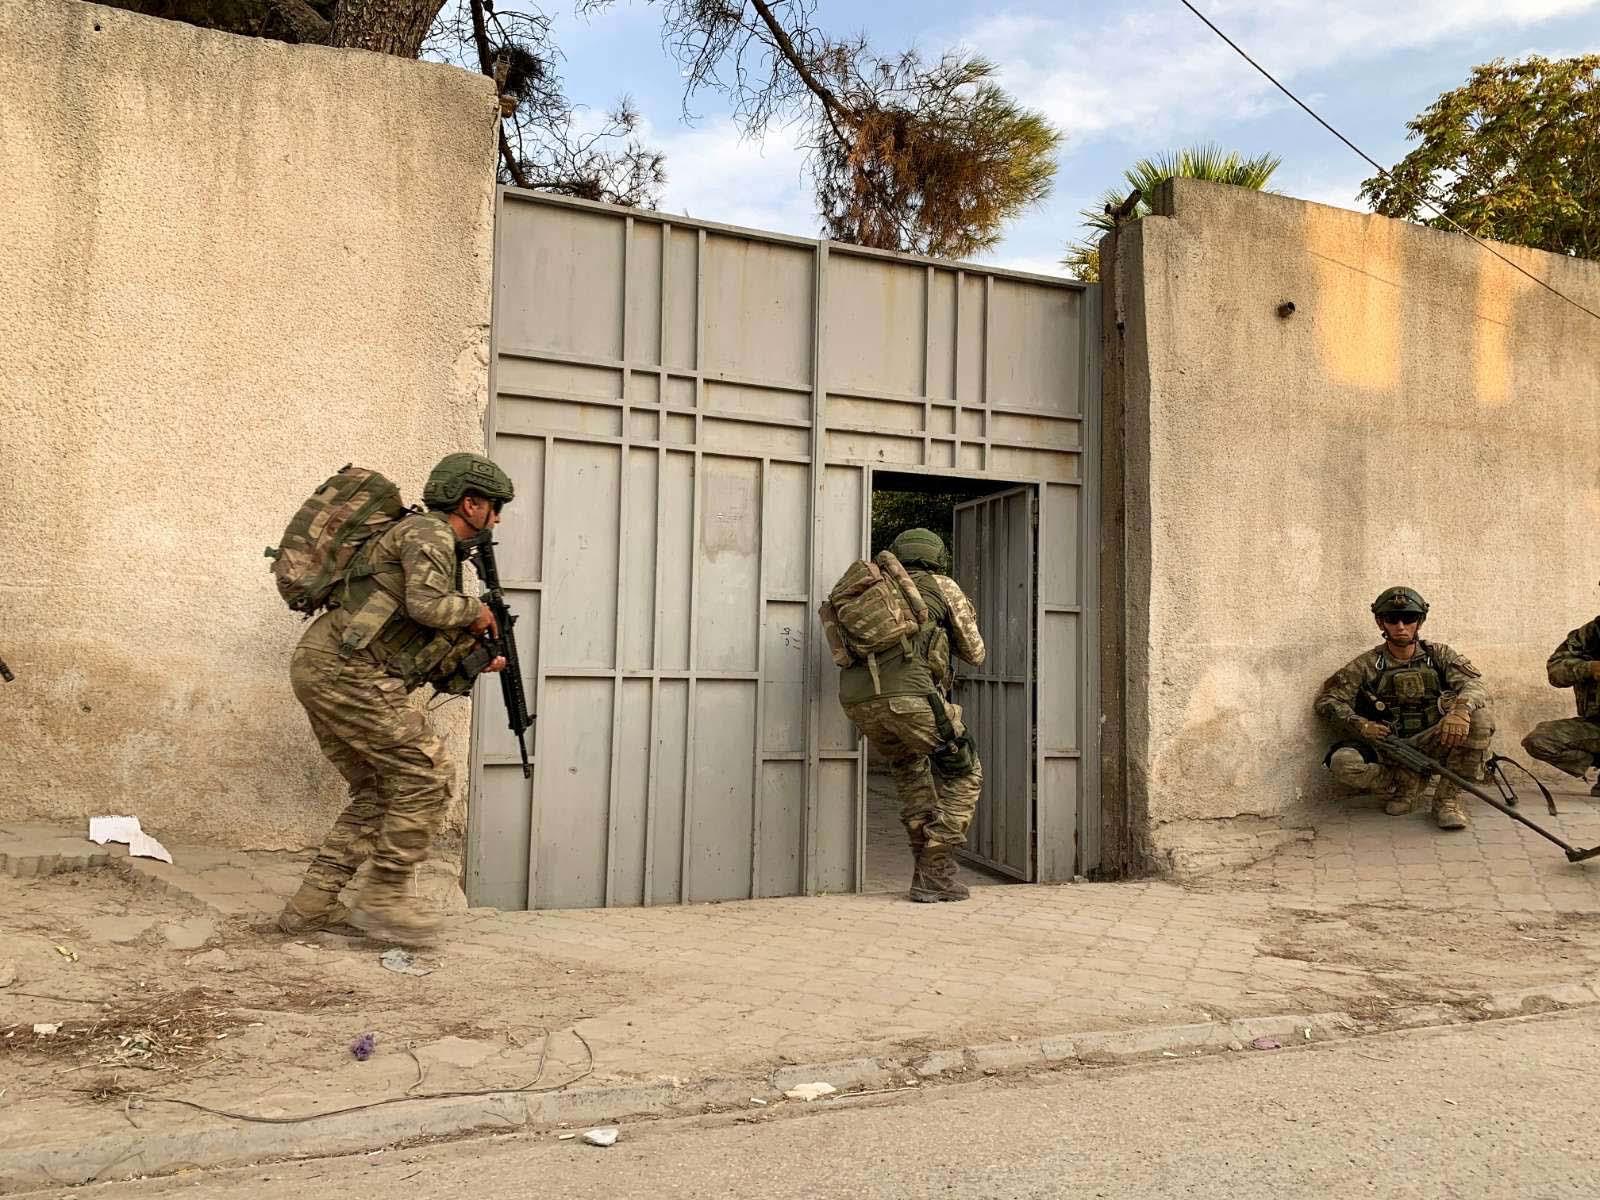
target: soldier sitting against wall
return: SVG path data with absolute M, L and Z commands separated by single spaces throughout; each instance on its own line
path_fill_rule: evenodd
M 1590 766 L 1600 766 L 1600 616 L 1579 628 L 1572 630 L 1546 661 L 1547 675 L 1551 687 L 1573 689 L 1577 716 L 1539 723 L 1522 741 L 1523 748 L 1533 757 L 1548 763 L 1581 780 Z M 1590 794 L 1600 797 L 1600 779 L 1596 780 Z
M 1394 733 L 1465 779 L 1480 779 L 1494 727 L 1480 674 L 1466 657 L 1443 644 L 1421 640 L 1420 629 L 1430 607 L 1414 589 L 1396 586 L 1382 592 L 1371 607 L 1384 644 L 1353 659 L 1324 683 L 1313 708 L 1357 739 L 1337 743 L 1323 761 L 1340 784 L 1361 792 L 1387 795 L 1385 811 L 1393 816 L 1409 814 L 1417 803 L 1427 782 L 1417 774 L 1382 762 L 1368 743 Z M 1456 785 L 1439 777 L 1431 811 L 1439 829 L 1464 829 L 1469 821 L 1460 804 Z

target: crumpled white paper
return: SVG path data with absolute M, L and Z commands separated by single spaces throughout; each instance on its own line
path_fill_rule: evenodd
M 786 1098 L 807 1101 L 812 1101 L 836 1092 L 837 1088 L 826 1082 L 819 1081 L 799 1085 L 784 1092 Z
M 128 845 L 130 856 L 150 858 L 171 864 L 173 860 L 171 855 L 161 843 L 143 832 L 138 817 L 108 815 L 90 818 L 88 839 L 100 845 L 114 842 Z

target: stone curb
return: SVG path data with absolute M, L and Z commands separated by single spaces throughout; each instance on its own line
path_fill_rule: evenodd
M 724 1108 L 749 1108 L 753 1099 L 780 1100 L 783 1092 L 803 1082 L 829 1082 L 844 1098 L 854 1091 L 915 1086 L 925 1079 L 949 1080 L 1075 1066 L 1111 1065 L 1243 1050 L 1257 1038 L 1272 1038 L 1285 1048 L 1351 1039 L 1395 1030 L 1450 1026 L 1571 1010 L 1600 1004 L 1600 979 L 1593 984 L 1560 984 L 1390 1010 L 1377 1021 L 1342 1012 L 1257 1017 L 1126 1031 L 1078 1033 L 935 1051 L 916 1057 L 867 1057 L 780 1068 L 763 1075 L 710 1078 L 682 1085 L 668 1083 L 589 1088 L 540 1093 L 506 1093 L 388 1105 L 302 1123 L 262 1124 L 211 1119 L 204 1127 L 112 1135 L 67 1148 L 0 1152 L 0 1194 L 170 1173 L 182 1169 L 234 1167 L 275 1159 L 311 1158 L 360 1152 L 418 1140 L 462 1138 L 471 1134 L 609 1122 L 628 1117 L 684 1116 Z M 146 1107 L 147 1118 L 167 1106 Z

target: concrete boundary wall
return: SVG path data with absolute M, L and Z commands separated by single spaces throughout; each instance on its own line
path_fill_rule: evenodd
M 1111 718 L 1110 821 L 1124 823 L 1121 862 L 1183 873 L 1263 854 L 1312 825 L 1334 795 L 1320 761 L 1334 734 L 1311 714 L 1311 699 L 1329 673 L 1378 640 L 1368 605 L 1382 588 L 1401 582 L 1418 588 L 1434 607 L 1423 634 L 1466 652 L 1486 676 L 1498 722 L 1495 749 L 1521 756 L 1518 740 L 1538 720 L 1572 714 L 1571 694 L 1547 687 L 1543 662 L 1567 631 L 1600 612 L 1600 555 L 1594 548 L 1600 497 L 1600 324 L 1462 237 L 1412 224 L 1213 184 L 1177 180 L 1157 199 L 1157 214 L 1122 230 L 1109 249 L 1107 450 L 1124 474 L 1108 502 L 1107 568 L 1125 591 L 1102 655 L 1108 696 L 1123 697 Z M 1534 275 L 1600 310 L 1600 264 L 1511 247 L 1498 247 Z
M 251 848 L 299 847 L 318 840 L 341 802 L 342 784 L 323 760 L 287 684 L 287 659 L 302 626 L 275 595 L 263 556 L 298 503 L 326 475 L 351 459 L 386 470 L 414 500 L 430 463 L 446 451 L 483 446 L 491 265 L 495 99 L 490 81 L 455 69 L 364 53 L 282 45 L 60 0 L 11 0 L 0 7 L 0 491 L 0 652 L 19 678 L 0 688 L 0 818 L 75 821 L 92 812 L 134 812 L 158 835 Z M 443 714 L 464 767 L 466 704 Z

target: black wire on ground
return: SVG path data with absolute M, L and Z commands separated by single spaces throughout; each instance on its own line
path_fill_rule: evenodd
M 527 1084 L 514 1088 L 498 1087 L 397 1095 L 370 1102 L 295 1116 L 275 1117 L 216 1108 L 197 1102 L 174 1097 L 158 1096 L 137 1097 L 147 1103 L 161 1103 L 180 1106 L 211 1115 L 253 1123 L 286 1125 L 302 1123 L 397 1104 L 438 1099 L 482 1097 L 498 1095 L 546 1093 L 560 1091 L 580 1081 L 593 1073 L 595 1066 L 592 1048 L 585 1038 L 574 1029 L 572 1033 L 584 1046 L 587 1056 L 587 1064 L 584 1070 L 559 1084 L 545 1087 L 536 1086 L 543 1073 L 548 1040 L 541 1054 L 539 1073 Z
M 1600 314 L 1529 271 L 1496 249 L 1487 241 L 1470 232 L 1444 212 L 1438 200 L 1426 192 L 1406 186 L 1297 96 L 1222 31 L 1189 0 L 1179 1 L 1266 79 L 1335 137 L 1397 187 L 1404 191 L 1433 211 L 1455 231 L 1468 238 L 1495 257 L 1551 293 L 1599 321 Z

